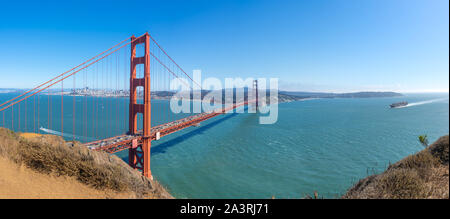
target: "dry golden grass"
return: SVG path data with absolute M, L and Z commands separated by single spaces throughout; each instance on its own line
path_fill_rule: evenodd
M 18 135 L 27 139 L 31 139 L 43 136 L 41 134 L 33 133 L 18 133 Z
M 428 197 L 427 191 L 425 187 L 425 183 L 423 179 L 419 176 L 418 172 L 413 170 L 400 168 L 398 169 L 394 169 L 383 174 L 381 176 L 376 187 L 377 191 L 379 191 L 378 198 L 406 199 L 420 198 L 424 198 Z
M 19 199 L 27 199 L 31 198 L 46 199 L 62 198 L 67 199 L 90 199 L 133 198 L 134 194 L 130 192 L 119 193 L 111 190 L 98 190 L 81 183 L 74 178 L 64 176 L 58 177 L 46 174 L 42 174 L 31 170 L 23 165 L 19 165 L 6 158 L 0 157 L 0 199 L 8 198 Z
M 81 145 L 77 142 L 66 142 L 61 138 L 57 136 L 47 135 L 33 135 L 25 134 L 18 135 L 7 129 L 0 128 L 0 155 L 12 161 L 18 165 L 23 165 L 39 174 L 51 177 L 58 177 L 69 178 L 93 189 L 109 193 L 112 191 L 118 194 L 133 194 L 126 197 L 145 198 L 172 198 L 161 185 L 144 177 L 137 171 L 131 168 L 116 156 L 90 150 Z
M 428 198 L 435 199 L 449 199 L 449 164 L 448 160 L 449 146 L 449 136 L 442 137 L 433 144 L 424 150 L 416 154 L 411 155 L 396 163 L 389 166 L 387 170 L 383 173 L 378 175 L 373 175 L 361 180 L 350 189 L 342 198 L 359 198 L 363 199 L 372 198 L 397 199 L 424 199 Z

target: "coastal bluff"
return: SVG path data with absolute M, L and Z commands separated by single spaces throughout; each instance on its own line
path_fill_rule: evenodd
M 28 133 L 16 133 L 8 129 L 0 128 L 0 174 L 0 198 L 107 198 L 168 199 L 173 198 L 162 185 L 155 180 L 150 180 L 142 175 L 139 171 L 133 169 L 118 157 L 104 152 L 89 150 L 78 142 L 66 142 L 59 136 Z
M 449 135 L 440 138 L 434 143 L 418 153 L 409 156 L 389 166 L 383 173 L 369 176 L 361 180 L 348 190 L 342 198 L 347 199 L 449 199 Z

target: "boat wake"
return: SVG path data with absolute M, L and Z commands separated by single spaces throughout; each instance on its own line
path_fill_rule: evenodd
M 397 108 L 403 108 L 415 106 L 427 104 L 441 101 L 448 100 L 448 98 L 439 98 L 441 99 L 436 99 L 424 101 L 417 102 L 413 103 L 409 103 L 409 104 L 405 106 L 399 107 Z
M 83 139 L 84 141 L 89 140 L 87 141 L 91 141 L 95 140 L 94 138 L 79 136 L 68 133 L 62 133 L 58 131 L 49 129 L 42 127 L 40 127 L 40 130 L 47 133 L 51 134 L 65 137 L 70 138 L 74 138 L 78 140 Z

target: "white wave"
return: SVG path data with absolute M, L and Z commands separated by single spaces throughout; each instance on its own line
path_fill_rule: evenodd
M 60 136 L 62 135 L 63 137 L 79 139 L 88 140 L 94 140 L 94 138 L 79 136 L 68 133 L 62 133 L 58 131 L 49 129 L 42 127 L 40 127 L 40 130 L 47 133 L 56 135 Z
M 399 107 L 397 108 L 404 108 L 414 106 L 427 104 L 441 101 L 448 100 L 448 98 L 439 98 L 441 99 L 436 99 L 424 101 L 417 102 L 413 103 L 409 103 L 409 104 L 405 106 Z

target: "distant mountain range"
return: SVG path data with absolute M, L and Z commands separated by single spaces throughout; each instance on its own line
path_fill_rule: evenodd
M 297 92 L 279 91 L 278 98 L 278 102 L 282 103 L 283 102 L 289 102 L 302 100 L 306 99 L 325 98 L 367 98 L 388 97 L 392 97 L 403 96 L 402 94 L 393 92 L 365 92 L 343 93 L 332 93 L 310 92 Z
M 367 98 L 386 97 L 390 97 L 403 96 L 402 94 L 393 92 L 365 92 L 343 93 L 332 93 L 310 92 L 300 92 L 278 91 L 278 97 L 270 97 L 270 90 L 266 90 L 266 99 L 268 102 L 271 98 L 271 102 L 278 101 L 279 103 L 286 102 L 298 101 L 307 99 L 322 98 Z M 242 89 L 224 89 L 222 90 L 213 91 L 207 90 L 202 90 L 201 94 L 201 98 L 208 94 L 222 93 L 222 102 L 231 102 L 231 99 L 227 99 L 225 95 L 226 92 L 231 92 L 235 93 L 238 91 L 242 91 Z M 153 98 L 158 99 L 167 99 L 172 97 L 171 92 L 161 92 L 152 92 Z M 248 91 L 246 87 L 243 91 L 244 95 L 236 100 L 236 97 L 233 98 L 232 102 L 240 102 L 246 99 Z M 220 100 L 216 100 L 216 102 L 220 102 Z M 263 94 L 259 91 L 261 96 Z
M 291 96 L 294 96 L 308 98 L 363 98 L 384 97 L 391 97 L 404 96 L 400 93 L 392 92 L 365 92 L 343 93 L 333 93 L 311 92 L 297 92 L 281 91 L 278 93 Z
M 299 100 L 319 98 L 366 98 L 387 97 L 391 97 L 404 96 L 400 93 L 392 92 L 365 92 L 343 93 L 310 92 L 303 92 L 281 91 L 278 92 L 278 97 L 270 97 L 270 90 L 266 90 L 267 103 L 271 99 L 270 101 L 272 102 L 276 101 L 280 103 L 285 102 L 299 101 Z M 201 99 L 208 94 L 213 95 L 218 93 L 222 93 L 222 100 L 215 100 L 215 102 L 239 102 L 243 101 L 247 99 L 248 88 L 240 88 L 238 89 L 207 90 L 201 90 Z M 174 91 L 152 91 L 151 93 L 152 99 L 169 99 L 174 96 L 187 96 L 178 94 Z M 224 94 L 231 92 L 236 93 L 243 91 L 244 96 L 238 98 L 234 97 L 232 100 Z M 0 89 L 0 93 L 17 92 L 22 92 L 25 90 L 17 89 Z M 117 96 L 128 96 L 127 91 L 123 91 L 126 93 L 117 94 Z M 138 96 L 142 98 L 142 93 L 138 92 Z M 114 96 L 115 95 L 114 91 L 111 95 Z M 260 95 L 262 95 L 262 91 L 260 90 Z M 70 95 L 68 91 L 68 93 L 63 95 Z M 90 96 L 89 94 L 85 94 L 86 96 Z M 191 98 L 194 99 L 199 99 L 197 98 Z M 186 91 L 189 93 L 191 91 Z

